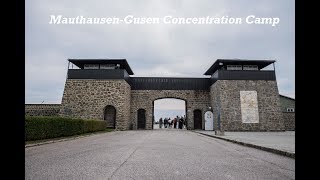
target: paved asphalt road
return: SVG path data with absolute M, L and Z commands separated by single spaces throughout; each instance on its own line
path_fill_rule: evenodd
M 88 137 L 38 146 L 30 147 L 25 149 L 25 179 L 138 179 L 237 179 L 295 179 L 295 160 L 290 158 L 216 139 L 185 130 L 166 129 L 164 130 L 119 131 L 94 135 Z

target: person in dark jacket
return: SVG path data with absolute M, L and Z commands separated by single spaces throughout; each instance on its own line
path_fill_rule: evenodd
M 164 120 L 164 128 L 167 128 L 168 124 L 168 119 L 166 117 Z
M 175 119 L 174 117 L 174 129 L 178 128 L 177 127 L 178 115 Z
M 162 128 L 163 120 L 161 117 L 159 120 L 159 128 Z
M 182 116 L 179 120 L 179 129 L 182 129 L 184 120 L 183 120 Z

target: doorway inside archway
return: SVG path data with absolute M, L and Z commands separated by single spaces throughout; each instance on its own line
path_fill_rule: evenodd
M 194 129 L 203 129 L 202 126 L 202 113 L 200 109 L 195 109 L 193 113 L 194 113 Z
M 104 110 L 104 119 L 107 123 L 107 128 L 111 128 L 115 129 L 116 125 L 116 110 L 114 106 L 109 105 L 105 107 Z
M 158 99 L 153 102 L 153 129 L 186 129 L 187 125 L 186 110 L 186 101 L 181 99 L 173 98 L 161 98 L 163 99 Z
M 138 118 L 137 129 L 145 129 L 146 127 L 146 118 L 145 114 L 146 110 L 144 109 L 139 109 L 137 112 Z

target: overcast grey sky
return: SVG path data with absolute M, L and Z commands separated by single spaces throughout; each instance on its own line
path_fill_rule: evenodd
M 257 1 L 245 0 L 169 0 L 128 1 L 120 0 L 115 1 L 107 0 L 70 0 L 66 1 L 38 0 L 26 1 L 26 62 L 26 77 L 25 88 L 26 103 L 61 103 L 67 71 L 67 58 L 126 58 L 136 76 L 169 76 L 200 77 L 213 64 L 216 59 L 230 58 L 249 59 L 276 59 L 276 74 L 280 94 L 295 98 L 295 67 L 294 44 L 295 40 L 294 19 L 294 0 L 261 0 Z M 59 25 L 49 24 L 50 15 L 62 15 L 68 17 L 84 16 L 89 17 L 118 17 L 122 18 L 130 14 L 137 16 L 162 17 L 168 15 L 183 17 L 224 16 L 246 18 L 249 14 L 258 17 L 280 17 L 280 22 L 277 26 L 265 25 L 251 25 L 244 23 L 240 25 L 183 25 L 163 24 L 141 25 L 126 24 L 114 25 Z
M 186 105 L 184 100 L 169 98 L 164 98 L 166 99 L 161 99 L 154 101 L 154 112 L 155 120 L 157 121 L 161 118 L 170 118 L 172 119 L 176 117 L 176 116 L 183 117 L 185 114 L 186 109 Z

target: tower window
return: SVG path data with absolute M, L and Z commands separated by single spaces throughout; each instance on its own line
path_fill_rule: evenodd
M 116 68 L 115 64 L 100 64 L 100 69 L 116 69 Z
M 242 65 L 227 65 L 227 70 L 242 70 Z
M 243 70 L 258 70 L 258 66 L 256 65 L 244 65 L 243 68 Z
M 85 64 L 84 67 L 84 69 L 99 69 L 99 64 Z

